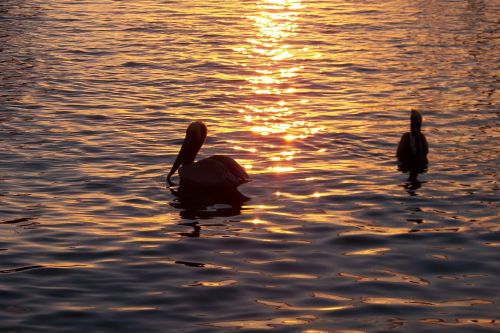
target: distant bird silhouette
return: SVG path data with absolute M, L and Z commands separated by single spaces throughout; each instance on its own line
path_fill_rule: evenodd
M 422 118 L 421 113 L 415 110 L 411 110 L 410 125 L 412 131 L 403 134 L 397 148 L 397 156 L 401 170 L 406 171 L 414 171 L 419 172 L 424 171 L 428 163 L 427 157 L 428 151 L 428 143 L 423 133 L 421 133 Z
M 207 135 L 207 128 L 203 122 L 195 121 L 190 124 L 187 129 L 184 141 L 177 157 L 167 177 L 167 181 L 172 185 L 171 178 L 179 168 L 180 185 L 179 192 L 184 193 L 195 191 L 219 189 L 232 189 L 250 180 L 246 170 L 233 159 L 227 156 L 221 155 L 216 155 L 194 162 L 195 158 L 203 144 Z

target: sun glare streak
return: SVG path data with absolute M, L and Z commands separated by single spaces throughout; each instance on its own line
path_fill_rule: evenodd
M 310 119 L 308 108 L 310 101 L 302 96 L 304 90 L 298 84 L 298 80 L 306 68 L 304 60 L 313 59 L 317 51 L 312 47 L 300 43 L 301 26 L 304 6 L 301 0 L 256 0 L 256 10 L 254 14 L 246 17 L 253 25 L 254 30 L 251 36 L 245 40 L 245 44 L 233 48 L 234 51 L 240 53 L 243 57 L 241 64 L 247 74 L 246 83 L 239 88 L 248 92 L 248 96 L 238 111 L 252 133 L 260 137 L 264 140 L 280 140 L 282 144 L 276 144 L 267 146 L 271 151 L 260 149 L 259 153 L 268 155 L 261 161 L 266 161 L 272 165 L 264 167 L 269 172 L 278 174 L 291 173 L 297 170 L 293 165 L 299 154 L 286 152 L 293 151 L 293 146 L 325 129 L 314 124 Z M 235 149 L 258 153 L 245 147 L 236 146 Z
M 294 80 L 304 68 L 300 63 L 310 51 L 308 47 L 295 46 L 300 29 L 300 16 L 303 6 L 300 0 L 277 1 L 271 0 L 262 0 L 257 2 L 258 13 L 247 18 L 253 21 L 256 30 L 254 38 L 248 38 L 246 46 L 233 49 L 247 56 L 246 67 L 253 69 L 254 73 L 247 78 L 249 88 L 257 97 L 242 110 L 245 121 L 254 123 L 251 130 L 264 136 L 272 134 L 285 133 L 284 138 L 289 141 L 299 138 L 305 138 L 318 132 L 320 129 L 310 130 L 308 125 L 293 123 L 296 118 L 306 119 L 307 115 L 298 111 L 297 104 L 307 104 L 309 100 L 296 98 L 297 89 Z M 280 96 L 288 96 L 277 101 L 265 100 L 257 96 Z M 260 118 L 256 118 L 256 113 L 273 114 L 273 118 L 264 116 Z
M 293 167 L 289 166 L 273 166 L 268 169 L 276 173 L 282 173 L 294 171 L 297 170 Z

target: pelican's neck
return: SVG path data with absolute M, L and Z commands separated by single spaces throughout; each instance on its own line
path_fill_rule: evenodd
M 420 126 L 413 126 L 412 124 L 411 129 L 411 134 L 414 136 L 419 137 L 421 133 L 421 129 Z
M 193 164 L 196 157 L 203 144 L 207 134 L 207 130 L 205 125 L 201 122 L 192 122 L 186 132 L 186 136 L 183 143 L 178 155 L 167 177 L 168 180 L 177 170 L 180 166 L 184 165 Z
M 198 153 L 202 146 L 203 142 L 200 143 L 186 138 L 180 152 L 179 151 L 179 156 L 182 156 L 181 163 L 182 165 L 193 164 Z
M 412 110 L 410 120 L 411 134 L 417 137 L 419 137 L 420 133 L 421 133 L 422 119 L 421 113 L 415 110 Z
M 188 128 L 186 132 L 186 136 L 180 151 L 179 155 L 182 156 L 182 164 L 190 164 L 194 163 L 194 161 L 205 140 L 207 132 L 206 127 L 203 123 L 199 122 L 193 122 Z

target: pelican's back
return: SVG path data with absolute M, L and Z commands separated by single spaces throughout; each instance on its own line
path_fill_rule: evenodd
M 428 144 L 426 139 L 423 133 L 419 133 L 417 137 L 410 133 L 405 133 L 401 138 L 397 150 L 397 154 L 399 168 L 403 171 L 413 170 L 420 172 L 426 169 L 428 162 L 427 158 L 428 150 Z
M 397 158 L 403 160 L 424 160 L 428 152 L 428 144 L 424 134 L 420 133 L 416 136 L 410 133 L 406 133 L 402 135 L 402 136 L 397 148 Z
M 223 164 L 226 169 L 240 181 L 238 185 L 245 183 L 249 181 L 249 176 L 243 167 L 240 165 L 233 159 L 227 156 L 221 155 L 214 155 L 209 158 Z
M 200 160 L 194 163 L 183 166 L 179 171 L 181 182 L 181 186 L 208 188 L 227 188 L 236 187 L 244 183 L 249 181 L 248 173 L 235 161 L 229 157 L 220 155 L 216 155 L 211 157 Z

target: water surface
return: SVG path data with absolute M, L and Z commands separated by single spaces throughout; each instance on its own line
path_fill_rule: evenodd
M 337 1 L 263 0 L 249 1 L 151 0 L 123 1 L 40 1 L 2 0 L 0 12 L 0 331 L 171 332 L 271 331 L 282 332 L 493 332 L 499 330 L 500 231 L 498 225 L 498 110 L 500 4 L 496 1 Z M 249 172 L 253 180 L 239 189 L 252 200 L 238 203 L 179 201 L 166 186 L 165 178 L 182 142 L 186 126 L 193 120 L 204 120 L 210 133 L 200 155 L 225 154 L 235 157 Z M 425 133 L 431 147 L 429 169 L 415 180 L 398 171 L 394 153 L 401 134 L 408 131 L 410 108 L 423 112 Z

